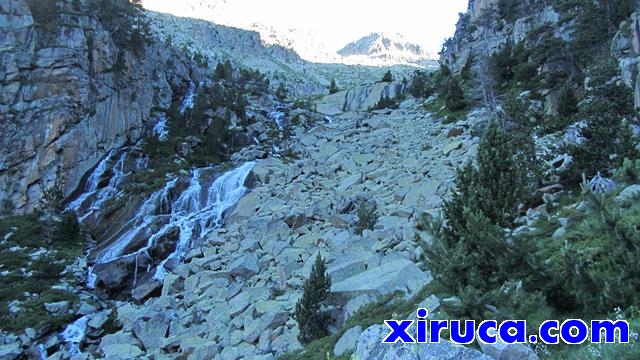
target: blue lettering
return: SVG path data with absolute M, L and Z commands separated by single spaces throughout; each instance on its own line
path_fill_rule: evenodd
M 415 343 L 415 339 L 407 333 L 407 329 L 413 324 L 413 320 L 405 320 L 401 321 L 391 320 L 385 320 L 385 324 L 392 330 L 382 342 L 385 343 L 395 343 L 400 340 L 403 343 Z
M 428 310 L 426 309 L 421 308 L 417 310 L 417 315 L 418 319 L 416 323 L 417 331 L 417 342 L 420 343 L 426 343 L 427 341 L 427 321 L 422 319 L 426 318 L 428 315 Z
M 450 338 L 453 343 L 460 344 L 469 344 L 474 341 L 475 321 L 473 320 L 466 320 L 465 325 L 464 334 L 461 334 L 460 320 L 451 320 Z
M 498 329 L 497 320 L 486 320 L 481 322 L 478 328 L 478 340 L 486 344 L 497 344 L 497 337 L 496 333 Z M 490 330 L 494 330 L 491 333 Z
M 499 328 L 499 333 L 501 340 L 507 344 L 522 343 L 526 343 L 526 320 L 509 320 L 502 323 Z M 512 335 L 512 330 L 514 330 Z
M 589 333 L 587 324 L 583 321 L 579 319 L 570 319 L 563 322 L 560 329 L 560 333 L 563 340 L 566 344 L 580 344 L 588 339 L 588 333 Z M 571 331 L 575 328 L 577 331 L 575 335 Z
M 618 320 L 614 322 L 610 320 L 592 320 L 591 323 L 592 332 L 592 336 L 591 343 L 601 343 L 602 329 L 605 333 L 605 343 L 615 343 L 616 331 L 617 329 L 619 335 L 620 343 L 629 343 L 629 331 L 630 327 L 628 322 L 624 320 Z
M 444 320 L 431 320 L 430 323 L 431 332 L 430 337 L 430 343 L 439 343 L 440 341 L 440 334 L 441 330 L 449 328 L 448 327 L 448 322 Z
M 559 344 L 559 339 L 558 335 L 552 335 L 551 330 L 558 331 L 560 326 L 559 321 L 555 320 L 549 320 L 544 322 L 540 325 L 539 332 L 540 340 L 547 344 Z

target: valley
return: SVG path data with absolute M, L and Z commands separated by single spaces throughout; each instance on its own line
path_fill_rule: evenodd
M 513 7 L 503 1 L 470 1 L 467 13 L 461 14 L 453 37 L 445 41 L 438 63 L 423 49 L 393 34 L 373 33 L 333 53 L 296 30 L 287 33 L 231 16 L 221 20 L 229 1 L 184 2 L 183 17 L 148 10 L 131 1 L 98 2 L 10 0 L 0 6 L 0 28 L 7 31 L 0 47 L 0 113 L 6 125 L 0 129 L 0 321 L 0 359 L 371 359 L 380 358 L 525 359 L 632 358 L 639 353 L 637 297 L 638 197 L 638 73 L 640 12 L 632 5 L 608 8 L 606 33 L 597 34 L 604 55 L 580 58 L 590 6 L 564 2 L 550 4 L 534 0 Z M 632 326 L 632 344 L 586 344 L 579 347 L 507 344 L 381 344 L 385 319 L 416 319 L 416 308 L 425 308 L 434 319 L 525 318 L 536 326 L 544 318 L 626 318 Z M 330 279 L 320 290 L 318 276 Z M 318 263 L 327 270 L 317 275 Z

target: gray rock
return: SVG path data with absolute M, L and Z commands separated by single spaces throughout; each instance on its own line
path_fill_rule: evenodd
M 557 229 L 556 229 L 552 235 L 553 240 L 554 239 L 558 239 L 563 238 L 566 234 L 566 229 L 565 227 L 561 227 Z
M 101 346 L 104 357 L 109 359 L 118 360 L 122 359 L 123 360 L 133 359 L 142 355 L 143 355 L 143 351 L 138 347 L 131 344 L 112 344 L 102 347 Z
M 635 184 L 629 186 L 622 190 L 616 198 L 615 197 L 615 202 L 621 206 L 629 206 L 632 202 L 640 197 L 640 184 Z
M 170 320 L 166 313 L 157 313 L 150 320 L 139 319 L 133 323 L 133 334 L 139 339 L 145 350 L 158 349 L 163 339 L 167 336 Z
M 22 353 L 21 347 L 19 343 L 17 342 L 13 342 L 15 343 L 12 343 L 0 346 L 0 359 L 6 360 L 10 360 L 17 359 Z
M 104 324 L 106 323 L 109 317 L 111 310 L 107 310 L 90 316 L 91 320 L 88 322 L 88 326 L 94 329 L 101 329 Z
M 382 341 L 389 333 L 389 328 L 383 325 L 374 325 L 363 332 L 358 341 L 356 349 L 351 359 L 370 360 L 425 360 L 429 359 L 450 360 L 492 360 L 490 357 L 475 350 L 443 340 L 439 343 L 435 344 L 430 343 L 422 344 L 404 344 L 400 342 L 393 344 L 383 344 Z
M 97 312 L 97 308 L 93 305 L 91 305 L 85 302 L 83 302 L 80 307 L 76 314 L 79 315 L 83 316 L 92 314 Z
M 355 185 L 362 183 L 362 174 L 354 174 L 342 180 L 340 184 L 336 190 L 338 194 L 342 194 Z
M 422 271 L 411 261 L 404 259 L 399 259 L 386 262 L 379 266 L 371 269 L 332 285 L 331 290 L 331 296 L 352 298 L 362 294 L 367 294 L 376 297 L 382 295 L 388 294 L 399 289 L 409 295 L 417 293 L 421 289 L 429 283 L 432 279 L 431 275 Z
M 246 254 L 237 259 L 229 265 L 229 272 L 233 275 L 242 277 L 247 279 L 258 273 L 259 271 L 258 261 L 256 255 L 252 254 Z
M 346 331 L 343 335 L 338 341 L 334 347 L 334 352 L 335 356 L 340 356 L 348 352 L 355 350 L 356 345 L 360 336 L 362 333 L 362 329 L 360 326 L 356 326 Z
M 374 299 L 373 297 L 367 294 L 362 294 L 348 301 L 345 306 L 345 321 L 350 317 L 354 315 L 357 311 L 365 305 L 372 302 Z
M 444 146 L 442 152 L 444 156 L 449 156 L 449 154 L 453 151 L 462 147 L 463 143 L 464 142 L 457 140 L 459 141 L 455 141 L 451 142 Z
M 478 342 L 483 353 L 487 354 L 496 360 L 538 360 L 539 358 L 533 350 L 523 344 L 505 344 L 499 337 L 496 344 L 487 344 L 482 342 Z M 497 333 L 495 330 L 491 330 L 489 335 L 493 335 Z
M 45 302 L 44 307 L 46 311 L 53 315 L 61 315 L 66 313 L 69 309 L 69 302 L 67 301 L 61 301 L 59 302 L 50 303 L 46 303 Z

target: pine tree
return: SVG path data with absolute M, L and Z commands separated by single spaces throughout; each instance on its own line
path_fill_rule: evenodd
M 303 296 L 298 302 L 295 307 L 294 319 L 298 322 L 299 327 L 299 331 L 298 339 L 301 343 L 305 344 L 321 337 L 326 336 L 326 326 L 329 318 L 327 313 L 321 310 L 321 305 L 327 296 L 331 286 L 331 280 L 326 273 L 326 261 L 318 254 L 313 265 L 310 276 L 305 282 Z
M 331 82 L 329 90 L 329 93 L 332 94 L 336 93 L 338 90 L 335 80 L 336 79 L 332 79 Z
M 477 186 L 474 194 L 468 194 L 476 198 L 478 209 L 494 223 L 502 227 L 508 226 L 515 216 L 518 203 L 526 194 L 527 190 L 526 181 L 527 173 L 523 167 L 518 161 L 517 152 L 518 146 L 511 141 L 509 136 L 499 128 L 496 122 L 491 122 L 479 145 L 477 157 L 478 166 L 477 175 Z
M 383 75 L 382 80 L 382 82 L 392 82 L 393 80 L 393 76 L 390 70 L 389 70 Z
M 464 99 L 464 94 L 461 87 L 455 79 L 450 79 L 448 82 L 445 94 L 445 105 L 449 111 L 458 111 L 463 109 L 466 107 L 466 103 Z
M 288 94 L 288 91 L 282 82 L 281 82 L 276 90 L 275 95 L 278 100 L 283 101 L 287 98 Z
M 568 118 L 572 116 L 578 112 L 577 101 L 576 97 L 573 90 L 568 86 L 564 86 L 560 91 L 558 99 L 558 114 L 564 118 Z

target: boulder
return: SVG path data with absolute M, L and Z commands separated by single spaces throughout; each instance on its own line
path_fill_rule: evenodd
M 66 313 L 69 309 L 69 302 L 67 301 L 62 301 L 58 302 L 50 303 L 45 303 L 44 306 L 45 310 L 49 313 L 53 315 L 62 315 Z
M 498 337 L 496 344 L 488 344 L 478 341 L 482 352 L 496 360 L 538 360 L 539 358 L 533 350 L 523 344 L 507 344 Z M 493 329 L 489 331 L 490 335 L 494 335 L 498 332 Z
M 640 184 L 635 184 L 629 186 L 622 190 L 619 194 L 615 199 L 615 202 L 621 206 L 629 206 L 635 199 L 640 198 Z
M 147 350 L 158 349 L 163 339 L 167 337 L 170 321 L 169 316 L 165 313 L 157 313 L 148 319 L 141 318 L 134 322 L 133 327 L 133 333 L 137 339 L 139 339 L 143 346 Z
M 133 359 L 143 355 L 143 351 L 138 347 L 134 345 L 130 344 L 113 344 L 101 347 L 104 357 L 109 359 L 116 360 L 124 360 Z
M 375 297 L 391 293 L 397 290 L 403 291 L 407 295 L 415 294 L 432 280 L 431 274 L 422 272 L 412 261 L 404 259 L 398 259 L 384 263 L 378 267 L 372 268 L 359 274 L 339 282 L 334 283 L 331 288 L 331 296 L 342 298 L 346 300 L 363 294 L 367 294 Z
M 338 194 L 342 194 L 344 193 L 355 185 L 363 183 L 362 182 L 362 178 L 363 178 L 362 174 L 354 174 L 343 179 L 340 184 L 336 190 Z
M 439 359 L 440 360 L 492 360 L 492 358 L 476 350 L 471 349 L 458 345 L 446 340 L 442 340 L 438 343 L 412 344 L 406 344 L 399 342 L 392 344 L 383 344 L 382 341 L 389 333 L 389 327 L 382 325 L 374 325 L 363 332 L 358 340 L 356 348 L 352 358 L 359 359 L 409 360 Z
M 458 149 L 462 147 L 463 143 L 463 142 L 458 140 L 456 141 L 451 142 L 444 146 L 442 152 L 444 156 L 449 156 L 449 154 L 453 151 Z
M 360 336 L 362 333 L 362 329 L 360 326 L 356 326 L 346 331 L 336 344 L 333 351 L 336 356 L 340 356 L 348 352 L 355 350 L 356 345 Z
M 16 359 L 20 357 L 22 353 L 22 350 L 20 345 L 17 341 L 13 343 L 7 344 L 0 346 L 0 359 L 12 360 Z
M 247 254 L 242 256 L 234 261 L 229 265 L 229 271 L 232 275 L 241 277 L 247 279 L 251 277 L 259 272 L 258 260 L 255 254 Z

